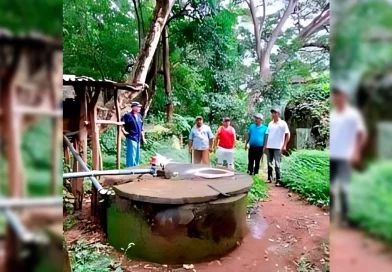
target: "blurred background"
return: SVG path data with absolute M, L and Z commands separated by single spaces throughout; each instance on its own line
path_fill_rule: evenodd
M 62 90 L 62 0 L 17 1 L 0 1 L 0 173 L 0 271 L 61 271 L 63 266 L 62 211 L 61 183 L 62 163 L 60 157 L 62 141 L 62 111 L 61 106 Z
M 392 271 L 392 254 L 390 250 L 392 243 L 392 95 L 392 1 L 386 0 L 349 0 L 347 1 L 332 1 L 332 7 L 331 60 L 330 64 L 332 85 L 349 91 L 351 103 L 359 109 L 365 121 L 369 137 L 363 152 L 361 162 L 356 168 L 351 178 L 350 199 L 351 204 L 350 219 L 355 225 L 357 229 L 331 229 L 331 261 L 331 271 Z

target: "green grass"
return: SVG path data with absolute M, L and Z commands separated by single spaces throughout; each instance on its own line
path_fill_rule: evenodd
M 329 151 L 307 150 L 294 151 L 289 157 L 283 157 L 282 164 L 282 183 L 286 185 L 294 191 L 306 199 L 309 203 L 318 205 L 319 206 L 329 206 L 330 189 L 329 182 L 330 177 L 329 172 Z
M 355 173 L 352 180 L 350 200 L 351 202 L 350 215 L 351 219 L 370 234 L 380 238 L 389 243 L 392 244 L 392 161 L 377 161 L 372 163 L 365 173 Z

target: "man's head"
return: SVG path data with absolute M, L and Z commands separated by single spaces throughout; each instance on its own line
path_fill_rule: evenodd
M 332 89 L 332 102 L 334 106 L 338 109 L 343 109 L 346 105 L 348 101 L 348 92 L 345 90 L 337 87 Z
M 197 116 L 195 119 L 195 123 L 197 127 L 201 127 L 203 124 L 203 118 L 201 116 Z
M 263 115 L 261 114 L 257 114 L 253 117 L 255 117 L 255 122 L 257 126 L 258 124 L 258 126 L 262 123 L 263 119 Z
M 140 113 L 142 106 L 139 102 L 135 101 L 131 103 L 131 107 L 133 112 L 136 113 Z
M 280 109 L 277 108 L 271 109 L 271 112 L 270 110 L 272 118 L 274 121 L 278 121 L 280 117 L 281 112 Z
M 223 126 L 226 127 L 230 126 L 230 121 L 232 120 L 228 117 L 224 117 L 226 118 L 223 118 Z

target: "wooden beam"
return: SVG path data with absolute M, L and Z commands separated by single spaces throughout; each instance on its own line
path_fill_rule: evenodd
M 71 184 L 72 194 L 74 195 L 75 199 L 75 210 L 81 210 L 82 208 L 83 194 L 83 178 L 76 178 L 71 180 Z M 79 170 L 79 165 L 76 159 L 77 158 L 73 158 L 73 172 L 78 172 Z M 79 145 L 78 138 L 75 138 L 73 144 L 75 149 L 79 154 Z M 66 146 L 67 150 L 68 152 L 68 146 L 67 148 Z
M 96 124 L 102 124 L 113 125 L 122 126 L 126 123 L 120 121 L 104 120 L 96 120 Z
M 80 107 L 79 128 L 79 132 L 78 139 L 75 139 L 75 141 L 78 145 L 76 149 L 79 153 L 83 161 L 87 164 L 87 145 L 88 135 L 87 128 L 84 122 L 88 119 L 87 110 L 87 99 L 86 94 L 83 89 L 76 90 L 80 100 Z M 82 203 L 84 191 L 83 186 L 83 178 L 77 178 L 74 184 L 76 187 L 76 193 L 78 194 L 76 202 L 80 202 L 75 205 L 82 209 Z M 77 168 L 78 170 L 81 168 L 78 164 Z
M 121 167 L 121 150 L 122 144 L 121 140 L 122 138 L 122 134 L 121 127 L 119 126 L 117 126 L 117 131 L 116 138 L 117 136 L 116 143 L 116 149 L 117 147 L 116 154 L 116 165 L 117 169 L 120 169 Z M 117 123 L 123 123 L 124 125 L 124 122 L 120 122 L 120 110 L 119 103 L 118 90 L 115 90 L 114 97 L 115 106 L 116 112 Z
M 94 94 L 89 104 L 89 119 L 91 126 L 91 130 L 92 152 L 92 170 L 100 170 L 100 157 L 101 155 L 99 141 L 99 131 L 98 126 L 96 122 L 97 116 L 97 102 L 100 94 L 100 90 L 95 90 Z M 91 214 L 95 220 L 98 215 L 98 193 L 95 187 L 92 187 L 91 210 Z
M 61 110 L 56 110 L 48 108 L 37 108 L 26 106 L 17 106 L 15 109 L 15 113 L 17 113 L 23 115 L 45 115 L 55 117 L 62 117 L 63 113 L 63 111 Z

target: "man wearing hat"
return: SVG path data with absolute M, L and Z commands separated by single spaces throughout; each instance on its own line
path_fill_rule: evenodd
M 209 155 L 213 150 L 213 139 L 214 137 L 211 130 L 209 126 L 203 124 L 203 119 L 200 115 L 195 118 L 195 126 L 191 130 L 189 137 L 189 144 L 188 142 L 189 151 L 192 155 L 194 164 L 200 164 L 200 163 L 204 164 L 209 165 L 210 161 Z
M 121 121 L 125 123 L 122 129 L 123 132 L 126 137 L 126 166 L 130 167 L 138 165 L 140 160 L 140 144 L 145 142 L 143 130 L 143 122 L 142 117 L 140 113 L 142 105 L 138 102 L 132 102 L 131 105 L 132 110 L 124 115 Z
M 333 108 L 330 113 L 330 173 L 331 193 L 330 198 L 331 218 L 334 222 L 338 214 L 343 224 L 349 224 L 349 190 L 351 167 L 360 161 L 360 156 L 367 139 L 367 131 L 361 113 L 355 108 L 349 105 L 348 97 L 349 93 L 346 89 L 335 87 L 332 90 L 332 98 Z
M 272 177 L 273 171 L 272 164 L 275 160 L 276 185 L 277 186 L 281 186 L 281 181 L 280 168 L 282 152 L 286 151 L 287 145 L 289 141 L 290 137 L 290 132 L 287 124 L 284 120 L 280 119 L 281 110 L 277 108 L 275 108 L 270 110 L 273 120 L 269 123 L 266 135 L 267 133 L 265 148 L 264 146 L 264 151 L 267 155 L 268 165 L 268 182 L 272 182 Z
M 262 125 L 263 118 L 263 114 L 255 114 L 255 123 L 251 124 L 248 131 L 248 137 L 245 144 L 245 151 L 249 148 L 248 155 L 248 174 L 255 175 L 259 173 L 260 163 L 261 159 L 263 155 L 263 150 L 267 128 L 263 123 Z
M 230 125 L 230 121 L 231 121 L 229 117 L 224 117 L 223 120 L 223 124 L 218 129 L 214 142 L 214 151 L 216 148 L 217 152 L 218 162 L 217 160 L 218 165 L 223 165 L 224 161 L 226 161 L 229 169 L 234 170 L 234 151 L 236 139 L 236 133 L 234 128 Z

